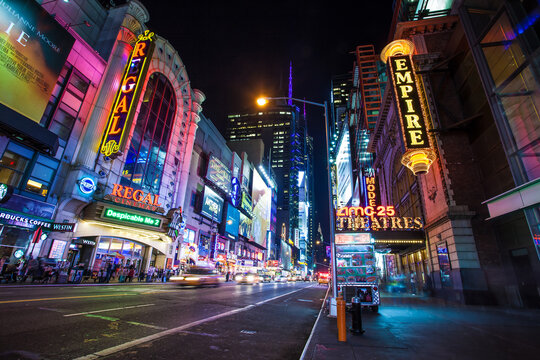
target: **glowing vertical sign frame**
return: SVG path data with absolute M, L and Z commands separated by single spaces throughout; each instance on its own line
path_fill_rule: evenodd
M 406 166 L 416 175 L 424 174 L 428 172 L 431 165 L 435 159 L 435 153 L 433 150 L 427 127 L 427 112 L 430 111 L 422 106 L 422 100 L 418 81 L 411 56 L 414 51 L 414 44 L 407 40 L 399 39 L 388 44 L 381 52 L 381 60 L 388 63 L 389 71 L 391 75 L 391 81 L 394 91 L 396 105 L 401 125 L 404 143 L 407 150 L 403 155 L 401 160 L 402 164 Z
M 140 95 L 141 89 L 141 81 L 146 75 L 153 52 L 154 48 L 154 44 L 153 40 L 154 33 L 147 30 L 143 34 L 139 35 L 138 40 L 135 44 L 125 68 L 120 87 L 118 90 L 109 116 L 100 151 L 104 156 L 115 157 L 121 154 L 121 149 L 124 148 L 131 122 L 137 107 L 136 105 Z

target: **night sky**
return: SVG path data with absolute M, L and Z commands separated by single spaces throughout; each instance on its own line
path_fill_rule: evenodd
M 351 72 L 355 58 L 352 53 L 357 45 L 374 44 L 378 52 L 386 44 L 392 13 L 392 0 L 364 1 L 286 1 L 276 0 L 264 2 L 242 1 L 184 1 L 178 2 L 141 0 L 150 12 L 149 28 L 169 41 L 178 52 L 186 68 L 192 87 L 205 92 L 206 100 L 203 104 L 203 114 L 212 120 L 218 129 L 225 135 L 227 115 L 254 109 L 256 97 L 263 94 L 269 96 L 288 96 L 289 61 L 293 67 L 293 97 L 321 103 L 330 100 L 330 82 L 332 76 Z M 324 121 L 322 108 L 307 106 L 308 132 L 314 137 L 316 146 L 315 159 L 316 226 L 320 222 L 327 241 L 328 222 L 326 170 L 326 158 L 324 146 Z

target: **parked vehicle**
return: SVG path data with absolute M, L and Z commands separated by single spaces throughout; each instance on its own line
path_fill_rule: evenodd
M 235 281 L 239 284 L 258 284 L 262 281 L 259 275 L 255 273 L 244 273 L 242 274 L 237 274 L 235 277 Z
M 224 277 L 215 270 L 215 269 L 203 267 L 192 267 L 182 275 L 170 277 L 170 282 L 183 286 L 213 286 L 217 287 L 224 281 Z

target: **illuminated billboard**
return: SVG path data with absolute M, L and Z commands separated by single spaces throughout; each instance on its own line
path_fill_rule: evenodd
M 272 195 L 271 190 L 266 184 L 256 168 L 253 172 L 253 189 L 252 193 L 253 209 L 253 239 L 257 244 L 266 248 L 266 233 L 270 228 Z
M 248 239 L 252 239 L 252 220 L 248 217 L 242 213 L 240 213 L 240 219 L 239 234 L 244 237 Z
M 345 126 L 341 140 L 336 158 L 337 184 L 337 203 L 338 207 L 346 206 L 351 199 L 353 191 L 352 165 L 351 161 L 350 144 L 348 126 Z
M 217 193 L 207 186 L 206 186 L 204 190 L 203 202 L 201 210 L 201 215 L 202 215 L 216 222 L 220 223 L 222 219 L 222 212 L 224 201 Z
M 16 112 L 23 115 L 36 123 L 40 122 L 57 80 L 74 43 L 73 37 L 44 10 L 33 0 L 2 0 L 0 4 L 0 77 L 0 119 L 3 120 Z
M 230 193 L 231 189 L 231 173 L 230 169 L 225 166 L 218 158 L 214 156 L 210 156 L 206 177 L 210 181 L 227 193 Z
M 153 39 L 154 33 L 145 30 L 144 34 L 140 34 L 126 65 L 120 86 L 118 90 L 108 119 L 107 126 L 102 143 L 100 152 L 104 155 L 112 157 L 119 155 L 123 148 L 128 136 L 131 122 L 134 116 L 142 86 L 142 80 L 144 80 L 153 52 L 154 46 Z
M 225 230 L 227 237 L 233 240 L 237 238 L 239 233 L 240 219 L 240 212 L 234 207 L 229 204 L 227 207 L 227 214 L 226 221 Z

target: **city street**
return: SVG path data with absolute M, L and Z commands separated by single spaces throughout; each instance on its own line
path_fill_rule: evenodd
M 0 315 L 3 327 L 0 331 L 0 359 L 68 359 L 81 358 L 90 359 L 100 357 L 123 359 L 171 359 L 176 354 L 183 359 L 205 358 L 224 359 L 298 359 L 311 332 L 327 288 L 313 283 L 269 283 L 257 285 L 239 285 L 229 283 L 217 288 L 180 288 L 171 284 L 132 284 L 125 285 L 56 287 L 50 286 L 0 287 Z

